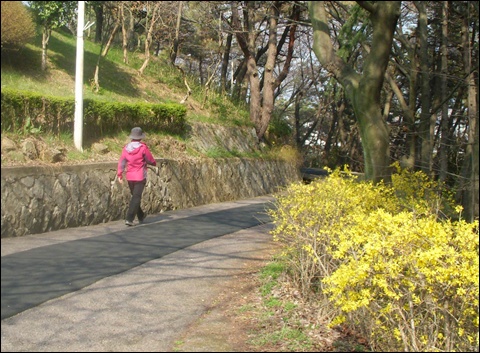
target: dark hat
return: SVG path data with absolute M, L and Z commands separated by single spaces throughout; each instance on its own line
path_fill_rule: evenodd
M 140 140 L 145 138 L 145 135 L 140 127 L 134 127 L 131 131 L 129 138 L 135 140 Z

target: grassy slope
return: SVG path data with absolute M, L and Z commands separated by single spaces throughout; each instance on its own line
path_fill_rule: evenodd
M 129 54 L 129 65 L 124 64 L 121 49 L 113 46 L 106 57 L 101 60 L 99 77 L 100 89 L 98 93 L 93 92 L 91 85 L 101 46 L 87 39 L 84 45 L 84 97 L 99 100 L 129 102 L 179 102 L 185 98 L 187 90 L 180 72 L 160 57 L 152 56 L 149 64 L 142 77 L 137 70 L 143 62 L 144 55 L 138 52 Z M 75 97 L 76 38 L 68 32 L 53 32 L 49 42 L 48 53 L 49 69 L 46 73 L 41 71 L 41 38 L 37 37 L 34 42 L 16 51 L 2 51 L 1 70 L 1 88 L 10 88 L 41 93 L 46 96 L 62 96 Z M 218 124 L 249 126 L 248 111 L 236 107 L 227 100 L 211 95 L 206 99 L 200 86 L 194 82 L 195 78 L 188 78 L 188 83 L 193 91 L 186 102 L 187 108 L 187 121 L 203 121 Z M 48 144 L 53 144 L 68 151 L 68 160 L 74 161 L 106 159 L 110 156 L 95 156 L 87 145 L 83 154 L 75 150 L 72 135 L 57 137 L 36 135 Z M 158 151 L 152 146 L 153 152 L 165 152 L 165 146 L 178 145 L 180 150 L 189 152 L 184 142 L 173 136 L 148 136 L 157 140 Z M 121 147 L 128 138 L 128 131 L 118 136 L 98 141 L 107 145 L 112 152 L 112 156 L 119 152 Z M 2 154 L 2 165 L 15 165 L 20 163 Z M 6 133 L 4 134 L 17 142 L 26 137 Z
M 129 53 L 129 65 L 124 64 L 122 54 L 118 47 L 111 48 L 107 56 L 100 61 L 100 93 L 92 93 L 91 84 L 101 46 L 86 39 L 84 47 L 84 97 L 101 100 L 128 101 L 126 102 L 145 101 L 149 102 L 170 101 L 179 102 L 185 95 L 186 90 L 179 74 L 176 70 L 168 66 L 161 58 L 152 56 L 148 67 L 143 76 L 138 75 L 137 70 L 143 62 L 143 53 Z M 76 58 L 76 39 L 70 34 L 63 32 L 53 32 L 49 42 L 48 50 L 49 68 L 47 73 L 40 71 L 41 55 L 41 47 L 40 38 L 22 48 L 17 51 L 2 51 L 2 87 L 9 87 L 25 90 L 39 92 L 46 95 L 74 97 Z M 194 113 L 210 115 L 208 110 L 202 109 L 195 96 L 188 99 Z

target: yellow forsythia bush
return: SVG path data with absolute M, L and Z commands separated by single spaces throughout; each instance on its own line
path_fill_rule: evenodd
M 344 245 L 335 251 L 334 257 L 343 262 L 331 276 L 324 278 L 325 292 L 338 308 L 347 314 L 352 313 L 349 319 L 361 328 L 366 316 L 371 324 L 368 329 L 370 344 L 382 350 L 429 351 L 435 350 L 448 351 L 473 351 L 478 344 L 478 224 L 468 224 L 463 221 L 438 223 L 433 217 L 416 219 L 408 211 L 394 215 L 380 209 L 368 215 L 358 213 L 351 215 L 357 222 L 338 239 Z
M 422 174 L 398 170 L 391 186 L 376 185 L 366 182 L 358 182 L 347 172 L 336 171 L 326 178 L 307 185 L 294 184 L 278 196 L 276 206 L 271 212 L 275 227 L 271 234 L 284 245 L 284 255 L 289 265 L 289 272 L 301 287 L 304 294 L 314 293 L 318 300 L 328 299 L 337 315 L 331 325 L 344 322 L 368 338 L 372 349 L 382 351 L 478 351 L 479 343 L 478 331 L 479 325 L 478 306 L 479 288 L 479 239 L 478 222 L 468 223 L 462 220 L 452 221 L 445 217 L 444 208 L 455 209 L 449 197 L 441 194 L 441 188 Z
M 357 183 L 354 176 L 350 174 L 343 176 L 339 169 L 332 173 L 327 182 L 313 182 L 307 185 L 300 183 L 290 185 L 286 190 L 277 196 L 276 206 L 270 213 L 276 228 L 272 231 L 274 239 L 284 244 L 283 258 L 289 264 L 291 276 L 305 296 L 312 290 L 321 292 L 322 286 L 320 279 L 331 274 L 338 266 L 338 262 L 331 255 L 338 245 L 338 238 L 345 228 L 351 226 L 350 215 L 357 209 L 362 209 L 368 212 L 376 208 L 378 204 L 387 204 L 389 190 L 383 187 L 373 188 L 369 183 Z

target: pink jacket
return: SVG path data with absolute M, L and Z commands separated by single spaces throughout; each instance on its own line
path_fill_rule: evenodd
M 126 171 L 126 177 L 127 181 L 141 181 L 147 178 L 147 164 L 156 166 L 156 162 L 152 154 L 146 144 L 140 141 L 132 141 L 123 148 L 121 156 L 118 162 L 117 175 L 119 179 L 121 179 L 124 171 Z

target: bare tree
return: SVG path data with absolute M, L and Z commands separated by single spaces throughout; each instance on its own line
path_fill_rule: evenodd
M 170 59 L 172 65 L 175 65 L 175 62 L 178 54 L 179 46 L 179 39 L 180 29 L 181 19 L 182 15 L 183 1 L 179 1 L 178 3 L 178 7 L 177 20 L 175 30 L 175 36 L 173 44 L 173 48 L 171 52 Z
M 138 71 L 140 75 L 142 75 L 150 60 L 151 55 L 150 50 L 153 39 L 153 35 L 155 28 L 155 26 L 159 18 L 160 14 L 161 2 L 151 1 L 145 1 L 145 9 L 146 13 L 145 24 L 146 33 L 144 47 L 145 58 L 142 65 Z
M 99 56 L 98 55 L 93 79 L 91 84 L 93 92 L 98 93 L 100 86 L 99 78 L 100 64 L 102 59 L 106 57 L 111 46 L 114 38 L 120 27 L 121 19 L 121 9 L 123 6 L 122 2 L 110 2 L 107 7 L 110 17 L 113 21 L 113 25 L 110 34 L 105 44 L 102 39 Z
M 281 1 L 275 1 L 269 4 L 268 11 L 265 16 L 265 19 L 268 23 L 268 41 L 265 49 L 266 57 L 265 65 L 263 68 L 263 80 L 260 76 L 258 64 L 257 45 L 258 29 L 255 27 L 256 23 L 255 19 L 259 18 L 258 9 L 254 2 L 245 2 L 243 9 L 243 22 L 240 22 L 237 5 L 232 2 L 232 27 L 235 33 L 237 41 L 244 55 L 247 70 L 246 73 L 249 85 L 250 97 L 249 105 L 250 107 L 250 118 L 255 126 L 257 137 L 261 140 L 263 139 L 272 115 L 275 98 L 275 91 L 286 77 L 289 71 L 294 50 L 295 36 L 300 10 L 297 4 L 293 4 L 285 31 L 289 37 L 287 52 L 283 67 L 279 74 L 275 78 L 274 71 L 280 51 L 277 36 L 278 22 L 281 12 Z

